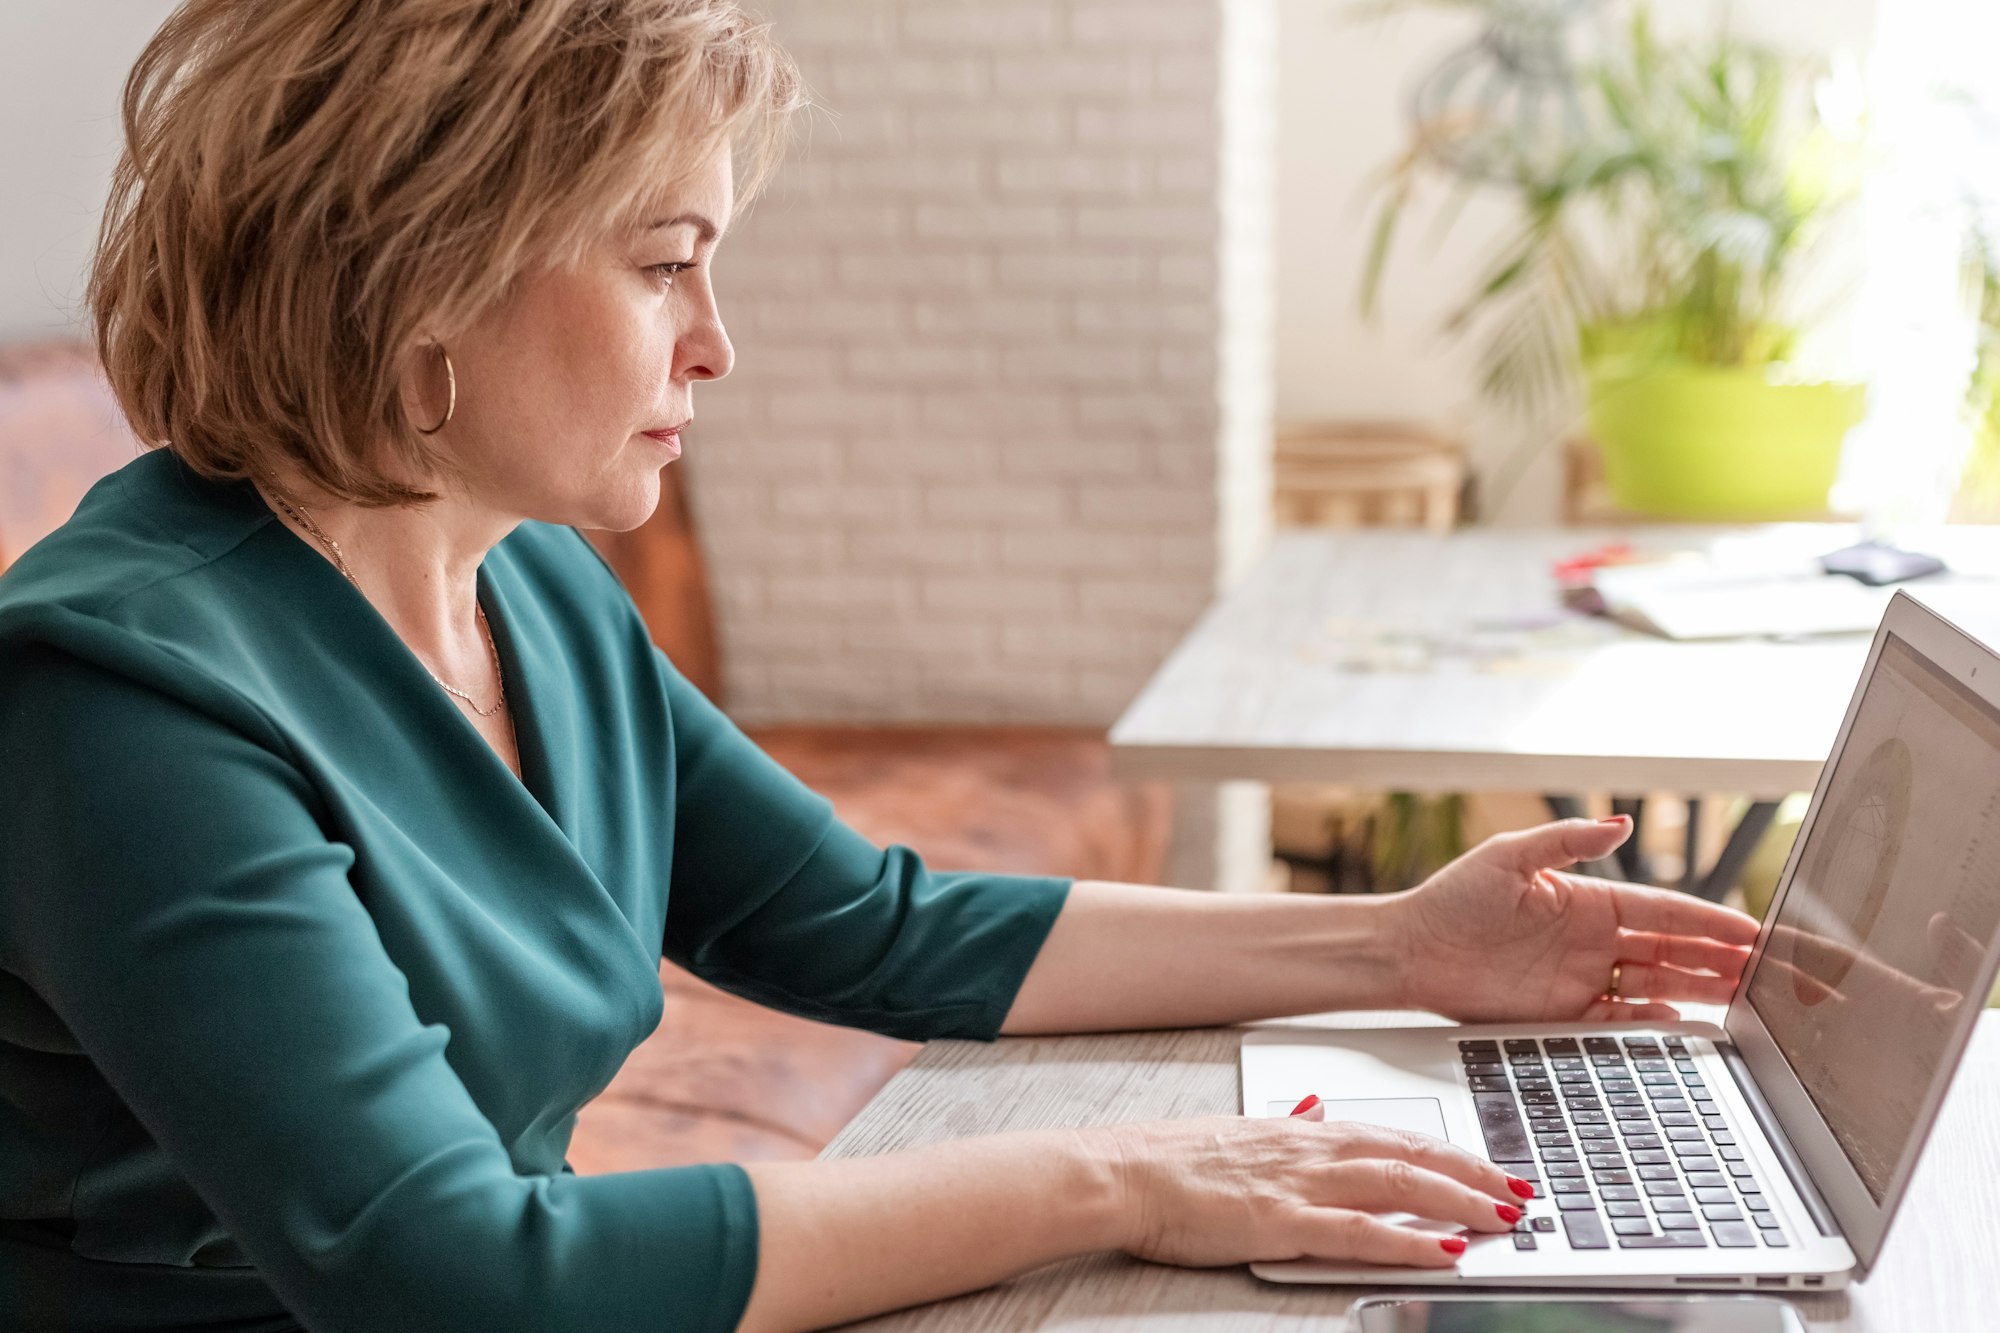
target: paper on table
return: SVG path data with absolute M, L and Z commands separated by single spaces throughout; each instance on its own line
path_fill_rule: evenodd
M 1844 576 L 1828 575 L 1812 565 L 1741 568 L 1720 567 L 1702 562 L 1672 562 L 1664 564 L 1612 567 L 1598 570 L 1593 581 L 1610 615 L 1636 627 L 1678 640 L 1871 632 L 1876 627 L 1895 589 L 1891 587 L 1870 588 Z

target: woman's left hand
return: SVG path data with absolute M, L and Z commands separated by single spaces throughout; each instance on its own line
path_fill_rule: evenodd
M 1631 821 L 1622 816 L 1606 821 L 1568 820 L 1491 838 L 1449 864 L 1397 902 L 1396 942 L 1406 969 L 1405 1003 L 1463 1021 L 1672 1020 L 1674 1001 L 1729 1002 L 1760 927 L 1752 917 L 1682 893 L 1562 873 L 1568 866 L 1606 856 L 1630 835 Z M 1620 964 L 1619 999 L 1606 998 L 1614 963 Z

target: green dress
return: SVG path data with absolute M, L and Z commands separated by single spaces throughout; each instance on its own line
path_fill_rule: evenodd
M 909 1038 L 993 1037 L 1063 902 L 1068 880 L 933 872 L 907 847 L 876 848 L 754 746 L 659 654 L 622 587 L 574 530 L 525 522 L 487 556 L 479 577 L 517 721 L 523 777 L 518 780 L 363 597 L 242 485 L 208 483 L 164 451 L 146 454 L 94 487 L 71 520 L 0 578 L 0 1327 L 105 1329 L 550 1330 L 730 1329 L 741 1317 L 758 1265 L 757 1203 L 745 1172 L 724 1164 L 577 1177 L 563 1159 L 577 1114 L 661 1019 L 660 958 L 771 1007 Z

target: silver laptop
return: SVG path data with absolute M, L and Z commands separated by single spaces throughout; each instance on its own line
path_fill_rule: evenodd
M 1308 1093 L 1327 1101 L 1327 1117 L 1390 1125 L 1439 1135 L 1538 1183 L 1516 1232 L 1474 1238 L 1454 1270 L 1418 1270 L 1311 1261 L 1254 1265 L 1259 1277 L 1288 1282 L 1715 1288 L 1834 1288 L 1866 1275 L 1876 1258 L 2000 965 L 2000 657 L 1904 593 L 1888 607 L 1724 1027 L 1690 1023 L 1640 1027 L 1566 1024 L 1340 1030 L 1277 1026 L 1246 1034 L 1240 1059 L 1245 1113 L 1283 1116 Z

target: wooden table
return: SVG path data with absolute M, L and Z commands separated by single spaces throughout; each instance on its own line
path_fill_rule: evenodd
M 1518 628 L 1556 608 L 1552 563 L 1617 539 L 1656 550 L 1707 549 L 1755 534 L 1825 553 L 1855 539 L 1854 529 L 1835 525 L 1789 525 L 1783 529 L 1469 530 L 1448 536 L 1408 532 L 1282 532 L 1244 579 L 1206 612 L 1111 730 L 1114 770 L 1131 780 L 1321 782 L 1410 791 L 1502 790 L 1735 792 L 1771 798 L 1812 788 L 1866 656 L 1866 634 L 1797 641 L 1672 642 L 1594 619 L 1542 629 Z M 1924 546 L 1981 578 L 2000 574 L 2000 530 L 1957 526 L 1932 535 Z
M 1237 1112 L 1237 1030 L 932 1043 L 827 1148 L 828 1157 L 865 1156 L 945 1139 L 1020 1129 Z M 2000 1324 L 2000 1023 L 1989 1014 L 1979 1028 L 1876 1271 L 1843 1293 L 1802 1298 L 1797 1303 L 1812 1329 L 1856 1333 L 1966 1333 Z M 1195 1271 L 1146 1264 L 1116 1255 L 1097 1255 L 1048 1266 L 991 1290 L 860 1324 L 879 1333 L 1005 1333 L 1027 1329 L 1117 1330 L 1121 1333 L 1289 1333 L 1336 1328 L 1358 1290 L 1264 1284 L 1242 1268 Z M 1360 1025 L 1415 1021 L 1409 1016 L 1359 1014 L 1317 1021 Z

